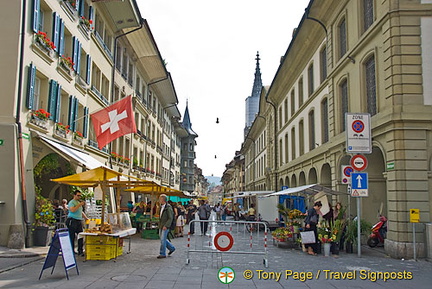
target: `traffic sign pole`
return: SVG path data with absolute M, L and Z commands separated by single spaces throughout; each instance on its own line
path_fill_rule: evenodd
M 361 257 L 361 198 L 356 198 L 357 210 L 357 243 L 358 257 Z

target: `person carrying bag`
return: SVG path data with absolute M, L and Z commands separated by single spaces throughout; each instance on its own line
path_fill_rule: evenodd
M 316 255 L 317 251 L 318 240 L 317 231 L 317 225 L 319 220 L 319 216 L 318 214 L 322 205 L 321 201 L 317 201 L 316 203 L 315 201 L 313 208 L 311 208 L 307 211 L 307 215 L 305 219 L 305 233 L 307 233 L 303 236 L 302 234 L 302 242 L 305 237 L 306 240 L 306 238 L 310 239 L 312 234 L 307 232 L 313 232 L 314 236 L 314 240 L 313 244 L 311 241 L 313 240 L 308 240 L 308 243 L 303 242 L 304 243 L 307 250 L 308 254 L 312 255 Z

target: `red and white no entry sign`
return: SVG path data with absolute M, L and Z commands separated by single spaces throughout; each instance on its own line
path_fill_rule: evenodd
M 355 155 L 351 158 L 350 163 L 353 169 L 357 171 L 363 171 L 367 166 L 367 160 L 365 156 L 358 154 L 356 155 Z
M 214 244 L 217 250 L 222 251 L 222 252 L 229 251 L 232 247 L 234 243 L 234 240 L 232 236 L 229 232 L 219 232 L 214 238 Z

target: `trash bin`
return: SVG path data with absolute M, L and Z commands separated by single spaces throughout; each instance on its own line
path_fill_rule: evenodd
M 428 261 L 432 261 L 432 223 L 427 223 L 425 224 L 426 242 L 426 249 L 427 259 Z

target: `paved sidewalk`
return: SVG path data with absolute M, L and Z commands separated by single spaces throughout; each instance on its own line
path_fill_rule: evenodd
M 0 258 L 0 264 L 7 260 L 33 261 L 5 271 L 0 272 L 0 288 L 9 288 L 144 288 L 149 289 L 182 288 L 210 288 L 321 288 L 392 288 L 429 288 L 432 281 L 432 263 L 421 260 L 417 262 L 410 260 L 397 260 L 387 257 L 380 248 L 376 249 L 362 248 L 363 257 L 359 258 L 354 254 L 340 253 L 339 257 L 310 256 L 299 250 L 273 246 L 270 241 L 268 249 L 269 257 L 269 267 L 265 268 L 262 262 L 263 256 L 219 253 L 194 253 L 190 255 L 190 264 L 186 266 L 187 237 L 173 239 L 176 250 L 171 256 L 165 259 L 155 259 L 159 251 L 159 240 L 147 240 L 135 235 L 132 239 L 131 253 L 122 255 L 115 260 L 105 261 L 84 261 L 84 257 L 76 257 L 80 274 L 78 277 L 75 269 L 69 270 L 69 282 L 66 278 L 61 258 L 57 262 L 57 266 L 51 276 L 51 268 L 44 271 L 41 280 L 38 279 L 45 259 L 31 259 L 41 257 L 15 258 Z M 222 266 L 228 266 L 234 270 L 236 275 L 234 281 L 229 284 L 222 284 L 218 279 L 218 272 Z M 413 275 L 411 280 L 373 280 L 379 272 L 392 272 L 395 278 L 403 278 L 404 271 Z M 23 250 L 27 252 L 12 252 L 0 247 L 0 255 L 25 254 L 37 251 L 42 254 L 47 251 L 47 246 Z M 208 242 L 208 236 L 199 236 L 199 228 L 195 228 L 197 233 L 190 239 Z M 348 272 L 356 272 L 354 280 L 336 280 L 348 277 Z M 280 272 L 280 280 L 274 280 Z

